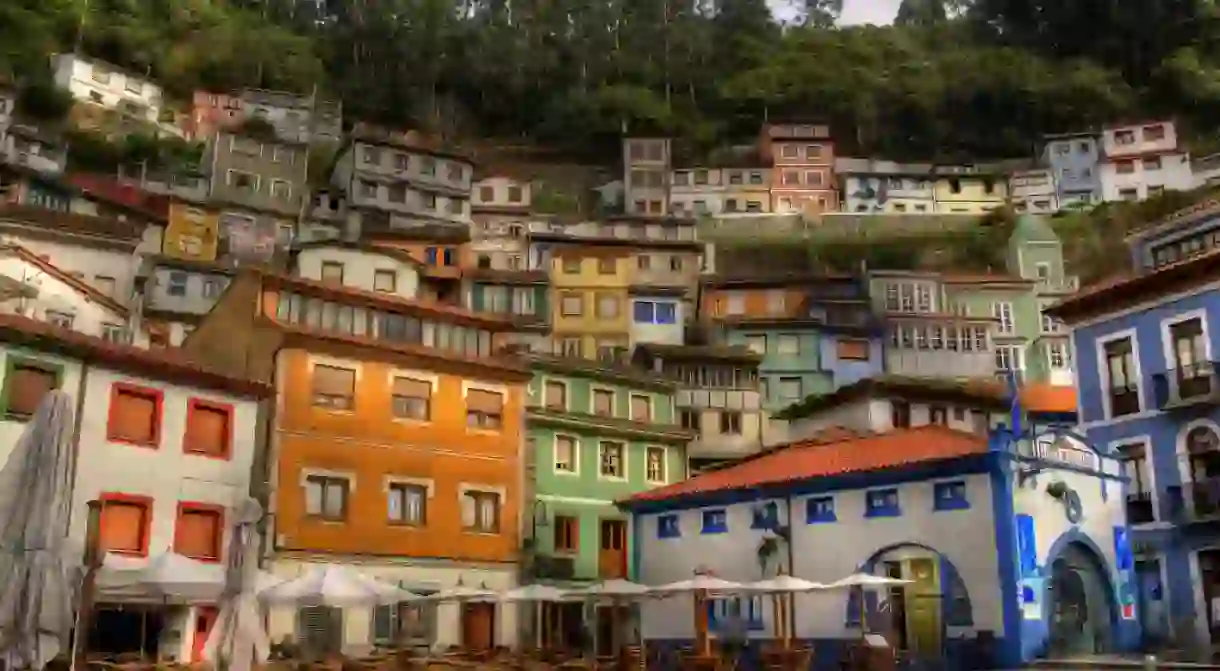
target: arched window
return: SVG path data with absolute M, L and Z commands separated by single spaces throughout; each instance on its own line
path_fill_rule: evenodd
M 1198 426 L 1189 430 L 1185 437 L 1185 450 L 1189 458 L 1191 490 L 1187 495 L 1193 499 L 1193 510 L 1196 515 L 1210 515 L 1220 512 L 1220 434 L 1211 426 Z

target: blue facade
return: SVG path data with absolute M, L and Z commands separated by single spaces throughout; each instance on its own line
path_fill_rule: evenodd
M 1097 203 L 1102 201 L 1102 191 L 1099 171 L 1100 147 L 1100 138 L 1095 134 L 1087 133 L 1048 137 L 1043 152 L 1044 161 L 1051 166 L 1054 176 L 1059 202 L 1064 205 L 1074 202 Z

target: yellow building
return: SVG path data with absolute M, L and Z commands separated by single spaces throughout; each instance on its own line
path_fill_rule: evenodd
M 947 166 L 935 168 L 934 195 L 936 212 L 966 214 L 984 213 L 1004 204 L 1007 197 L 1007 185 L 1005 177 L 1000 170 L 994 170 L 981 166 Z
M 173 258 L 200 261 L 215 261 L 218 255 L 219 223 L 218 213 L 203 206 L 184 202 L 175 202 L 170 204 L 162 251 L 164 255 Z
M 770 189 L 771 185 L 771 171 L 769 167 L 748 166 L 744 167 L 727 167 L 722 169 L 724 189 L 722 200 L 723 206 L 721 211 L 725 213 L 765 213 L 771 211 Z
M 591 358 L 610 355 L 617 348 L 627 348 L 630 343 L 630 320 L 628 292 L 631 276 L 632 249 L 625 247 L 603 246 L 583 242 L 556 247 L 550 259 L 550 275 L 554 298 L 552 310 L 552 337 L 557 355 Z

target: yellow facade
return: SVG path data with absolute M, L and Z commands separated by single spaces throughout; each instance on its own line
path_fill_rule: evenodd
M 164 255 L 175 258 L 202 261 L 213 261 L 217 259 L 219 234 L 219 216 L 217 212 L 194 204 L 176 202 L 170 204 L 162 251 Z
M 595 357 L 607 347 L 628 347 L 630 330 L 630 305 L 628 289 L 631 278 L 631 249 L 572 247 L 557 250 L 551 261 L 550 275 L 553 293 L 552 315 L 553 337 L 557 352 L 569 356 Z
M 1004 180 L 998 176 L 982 175 L 943 175 L 935 179 L 934 190 L 937 213 L 981 213 L 989 211 L 1005 203 L 1007 196 L 1007 186 Z

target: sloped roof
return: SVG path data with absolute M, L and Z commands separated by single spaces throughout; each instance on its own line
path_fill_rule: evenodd
M 57 279 L 84 296 L 90 301 L 100 304 L 114 312 L 125 317 L 129 315 L 129 311 L 127 307 L 81 279 L 68 273 L 57 266 L 19 245 L 0 245 L 0 253 L 11 252 L 24 261 L 36 267 L 41 271 Z
M 982 454 L 988 452 L 988 442 L 985 437 L 935 425 L 880 434 L 857 434 L 837 426 L 809 440 L 794 442 L 720 470 L 715 470 L 675 484 L 641 492 L 623 501 L 625 505 L 681 499 L 689 496 L 783 484 L 804 480 L 889 469 L 926 462 L 942 461 Z

